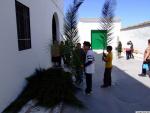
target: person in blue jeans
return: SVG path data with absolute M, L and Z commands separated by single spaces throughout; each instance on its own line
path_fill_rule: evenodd
M 150 39 L 148 41 L 148 47 L 145 49 L 143 62 L 142 67 L 142 73 L 138 75 L 143 76 L 147 75 L 146 74 L 146 69 L 143 68 L 143 67 L 144 64 L 148 64 L 148 68 L 149 68 L 148 70 L 150 71 Z

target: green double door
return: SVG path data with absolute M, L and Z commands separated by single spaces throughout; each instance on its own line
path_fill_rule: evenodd
M 107 31 L 105 30 L 92 30 L 91 33 L 91 39 L 92 49 L 97 50 L 101 50 L 106 49 L 107 43 Z

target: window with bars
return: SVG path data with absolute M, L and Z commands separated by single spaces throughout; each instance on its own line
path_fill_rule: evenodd
M 17 25 L 18 41 L 18 47 L 19 51 L 29 49 L 31 48 L 31 40 L 30 25 L 30 17 L 29 8 L 21 3 L 17 1 L 15 1 L 16 3 L 16 13 Z

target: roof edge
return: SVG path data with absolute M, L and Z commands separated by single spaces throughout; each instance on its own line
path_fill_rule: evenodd
M 144 27 L 146 27 L 150 26 L 150 21 L 145 21 L 147 22 L 144 22 L 130 26 L 126 27 L 121 29 L 121 31 L 132 30 L 132 29 L 136 29 Z
M 80 17 L 79 22 L 82 22 L 91 23 L 91 22 L 95 23 L 99 22 L 101 18 L 81 18 Z M 120 18 L 115 17 L 114 20 L 114 22 L 121 22 Z

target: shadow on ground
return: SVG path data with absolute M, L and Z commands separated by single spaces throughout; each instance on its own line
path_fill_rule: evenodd
M 150 111 L 150 88 L 147 87 L 140 82 L 133 78 L 132 76 L 138 76 L 137 74 L 140 68 L 141 62 L 133 59 L 129 61 L 125 61 L 125 59 L 123 58 L 118 60 L 114 60 L 114 64 L 112 72 L 112 87 L 110 88 L 106 88 L 104 89 L 100 88 L 101 83 L 102 85 L 103 83 L 104 63 L 101 59 L 102 59 L 102 55 L 100 54 L 96 54 L 96 72 L 93 76 L 93 94 L 89 96 L 84 94 L 85 84 L 85 79 L 82 87 L 82 91 L 80 91 L 77 95 L 83 102 L 87 109 L 83 110 L 78 109 L 70 106 L 64 105 L 63 113 L 135 113 L 135 111 Z M 150 79 L 150 78 L 146 78 L 149 79 Z

